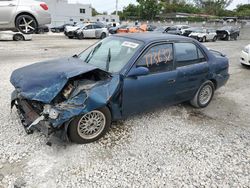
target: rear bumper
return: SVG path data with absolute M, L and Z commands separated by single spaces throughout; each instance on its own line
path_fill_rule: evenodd
M 217 80 L 217 85 L 216 89 L 217 89 L 225 85 L 229 79 L 230 77 L 230 75 L 228 74 L 226 75 L 217 75 L 216 82 Z

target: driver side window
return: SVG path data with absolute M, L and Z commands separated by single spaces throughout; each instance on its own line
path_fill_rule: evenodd
M 144 67 L 148 68 L 151 74 L 156 73 L 165 72 L 173 70 L 173 45 L 171 44 L 159 44 L 161 45 L 156 45 L 150 48 L 140 59 L 136 66 L 139 67 Z

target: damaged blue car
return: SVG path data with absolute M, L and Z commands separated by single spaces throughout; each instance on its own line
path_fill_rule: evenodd
M 226 83 L 229 77 L 228 70 L 229 66 L 228 59 L 219 52 L 211 51 L 195 40 L 181 36 L 152 33 L 137 33 L 112 36 L 98 42 L 81 53 L 72 57 L 37 63 L 16 70 L 12 73 L 10 81 L 15 88 L 11 98 L 11 105 L 16 107 L 22 123 L 27 133 L 31 133 L 36 129 L 48 135 L 54 134 L 77 143 L 87 143 L 95 141 L 102 137 L 109 129 L 112 121 L 122 119 L 134 114 L 148 111 L 161 106 L 171 105 L 188 101 L 195 107 L 200 108 L 206 107 L 212 99 L 215 91 Z

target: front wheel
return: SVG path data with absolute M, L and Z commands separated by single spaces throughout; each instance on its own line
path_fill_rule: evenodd
M 197 108 L 204 108 L 204 107 L 208 106 L 212 99 L 214 95 L 215 88 L 213 82 L 209 81 L 205 81 L 207 82 L 203 83 L 196 93 L 193 99 L 190 101 L 191 105 Z
M 13 40 L 16 41 L 24 41 L 25 39 L 23 35 L 19 34 L 15 34 L 13 37 Z
M 101 138 L 109 130 L 111 123 L 111 114 L 108 108 L 106 107 L 103 108 L 91 111 L 83 115 L 76 117 L 70 124 L 68 129 L 68 133 L 70 140 L 74 142 L 79 144 L 83 144 L 93 142 Z
M 37 29 L 38 25 L 34 17 L 33 17 L 29 15 L 21 15 L 17 17 L 16 20 L 15 24 L 17 29 L 21 32 L 25 34 L 33 34 Z
M 103 39 L 106 37 L 106 33 L 102 33 L 100 38 Z
M 84 34 L 83 33 L 79 33 L 77 36 L 78 39 L 80 40 L 84 39 Z
M 202 42 L 206 42 L 206 37 L 203 37 L 202 40 Z
M 215 36 L 212 41 L 215 42 L 217 41 L 217 36 Z

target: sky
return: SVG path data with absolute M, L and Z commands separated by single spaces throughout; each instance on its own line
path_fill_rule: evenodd
M 97 11 L 102 12 L 106 11 L 110 13 L 114 11 L 115 9 L 115 4 L 116 0 L 69 0 L 69 2 L 76 2 L 86 4 L 92 4 L 92 8 L 93 6 Z M 118 0 L 118 9 L 121 10 L 122 10 L 123 7 L 128 5 L 130 3 L 136 3 L 136 0 Z M 234 9 L 239 4 L 243 4 L 248 3 L 249 0 L 233 0 L 232 4 L 227 8 L 231 10 Z

